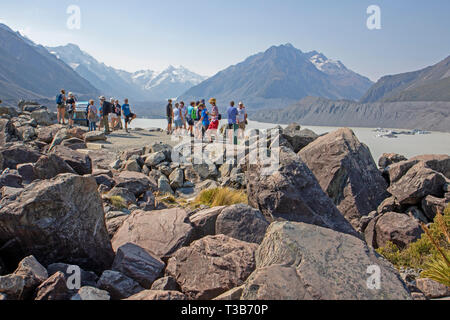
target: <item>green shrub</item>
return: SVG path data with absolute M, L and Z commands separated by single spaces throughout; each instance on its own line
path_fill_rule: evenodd
M 248 198 L 245 192 L 236 190 L 229 188 L 216 188 L 214 189 L 204 190 L 199 194 L 194 202 L 195 205 L 207 205 L 211 207 L 223 206 L 227 206 L 241 203 L 248 204 Z
M 449 260 L 450 254 L 450 205 L 445 209 L 443 214 L 438 213 L 433 223 L 428 227 L 421 225 L 425 232 L 419 240 L 407 246 L 404 250 L 400 250 L 396 245 L 390 242 L 384 247 L 377 249 L 377 252 L 383 256 L 398 268 L 405 267 L 424 270 L 421 276 L 429 278 L 444 284 L 449 285 L 450 281 L 450 264 Z

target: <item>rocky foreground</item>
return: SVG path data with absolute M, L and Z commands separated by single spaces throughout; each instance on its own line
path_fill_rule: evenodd
M 264 177 L 265 164 L 218 164 L 223 155 L 215 149 L 209 162 L 188 164 L 171 161 L 179 148 L 158 143 L 122 152 L 114 159 L 92 150 L 92 143 L 108 139 L 100 132 L 88 133 L 80 128 L 68 129 L 56 124 L 54 114 L 39 106 L 22 105 L 20 111 L 0 106 L 0 300 L 240 300 L 286 299 L 303 300 L 366 300 L 383 299 L 402 300 L 450 297 L 449 288 L 427 279 L 415 279 L 400 273 L 374 250 L 390 241 L 402 248 L 422 236 L 420 222 L 429 223 L 450 203 L 450 155 L 426 155 L 410 159 L 394 154 L 385 154 L 376 165 L 367 147 L 359 141 L 350 129 L 342 129 L 320 137 L 294 124 L 271 137 L 272 152 L 280 152 L 280 166 L 273 174 Z M 163 201 L 170 194 L 175 199 L 191 199 L 204 190 L 218 187 L 246 190 L 249 204 L 208 208 L 204 206 L 194 209 L 182 203 Z M 380 284 L 374 288 L 369 282 L 374 265 L 381 272 Z M 80 270 L 79 286 L 67 285 L 74 282 L 74 270 Z

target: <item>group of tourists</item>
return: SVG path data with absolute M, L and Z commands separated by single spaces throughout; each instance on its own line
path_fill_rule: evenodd
M 175 134 L 180 135 L 184 131 L 192 137 L 203 140 L 205 138 L 212 142 L 214 136 L 218 142 L 220 123 L 222 117 L 217 106 L 217 102 L 215 98 L 209 99 L 210 109 L 209 111 L 204 100 L 192 102 L 187 107 L 183 101 L 173 104 L 173 100 L 169 99 L 166 109 L 166 114 L 168 123 L 167 134 Z M 227 111 L 228 116 L 226 130 L 232 143 L 237 144 L 239 138 L 244 138 L 244 134 L 248 120 L 245 106 L 241 101 L 236 108 L 235 102 L 231 101 Z
M 97 131 L 97 123 L 99 123 L 99 129 L 104 130 L 105 134 L 109 134 L 113 131 L 125 128 L 125 130 L 128 134 L 128 125 L 137 117 L 131 111 L 128 99 L 124 99 L 124 103 L 121 105 L 118 100 L 111 98 L 109 103 L 104 96 L 99 96 L 99 107 L 97 108 L 94 100 L 90 100 L 85 110 L 78 110 L 83 111 L 89 126 L 89 131 Z M 75 114 L 77 111 L 77 99 L 72 92 L 69 92 L 66 97 L 66 92 L 63 88 L 57 96 L 56 100 L 57 108 L 57 119 L 59 124 L 65 124 L 65 117 L 67 113 L 68 124 L 70 128 L 73 127 L 74 123 Z M 124 127 L 122 121 L 122 116 L 124 120 Z

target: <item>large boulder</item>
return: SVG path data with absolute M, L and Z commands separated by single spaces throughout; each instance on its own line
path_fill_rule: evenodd
M 209 236 L 194 242 L 188 247 L 183 248 L 177 251 L 169 261 L 166 270 L 166 275 L 174 277 L 180 286 L 182 291 L 191 299 L 198 300 L 205 300 L 212 299 L 227 291 L 243 284 L 255 267 L 254 253 L 257 248 L 257 244 L 252 244 L 231 238 L 224 235 L 218 235 L 216 236 Z
M 109 292 L 112 300 L 119 300 L 127 298 L 144 290 L 137 282 L 121 273 L 115 271 L 108 270 L 104 271 L 97 284 L 97 287 L 102 290 Z
M 252 207 L 257 208 L 263 213 L 270 222 L 274 220 L 281 219 L 292 221 L 310 223 L 329 228 L 338 231 L 351 234 L 356 234 L 350 223 L 346 220 L 336 207 L 331 199 L 325 194 L 311 170 L 302 161 L 299 156 L 288 149 L 281 147 L 279 153 L 279 168 L 269 176 L 264 175 L 264 163 L 251 164 L 246 173 L 247 179 L 247 191 L 249 203 Z M 271 152 L 277 152 L 275 149 Z
M 16 130 L 13 124 L 10 120 L 6 119 L 0 119 L 0 146 L 2 146 L 9 142 L 14 141 L 18 139 L 16 134 L 17 134 Z
M 182 169 L 178 168 L 171 173 L 169 177 L 170 183 L 171 188 L 175 190 L 183 187 L 184 183 L 184 172 Z
M 4 148 L 0 148 L 0 152 L 3 158 L 3 164 L 4 168 L 16 169 L 18 164 L 31 163 L 35 163 L 41 157 L 41 153 L 37 150 L 29 147 L 21 143 L 17 143 Z
M 0 294 L 4 294 L 10 300 L 20 300 L 24 298 L 25 283 L 25 279 L 21 276 L 12 274 L 4 276 L 0 276 Z
M 48 273 L 46 269 L 38 262 L 34 256 L 28 256 L 22 260 L 19 264 L 17 268 L 14 272 L 14 275 L 21 276 L 24 280 L 24 286 L 23 295 L 25 298 L 31 296 L 36 288 L 42 283 L 48 279 Z
M 244 288 L 241 299 L 246 300 L 356 300 L 398 300 L 411 299 L 410 293 L 395 268 L 384 259 L 380 259 L 376 252 L 368 247 L 365 242 L 356 237 L 314 225 L 291 222 L 275 222 L 269 228 L 265 238 L 256 253 L 256 269 L 246 282 Z M 380 277 L 379 287 L 376 281 L 370 281 L 376 278 L 378 269 Z
M 115 176 L 116 187 L 123 188 L 127 189 L 138 197 L 145 193 L 146 191 L 150 190 L 153 192 L 157 190 L 157 186 L 155 181 L 152 181 L 149 177 L 142 173 L 127 171 L 122 171 L 116 178 Z
M 216 224 L 217 218 L 222 211 L 227 207 L 225 206 L 220 206 L 204 210 L 202 210 L 190 216 L 190 220 L 194 227 L 194 233 L 195 241 L 209 235 L 216 235 Z
M 46 126 L 39 128 L 37 136 L 39 140 L 48 144 L 50 144 L 53 140 L 58 131 L 62 128 L 61 125 L 54 125 L 52 126 Z
M 22 184 L 23 180 L 16 170 L 5 169 L 4 171 L 0 173 L 0 189 L 5 186 L 7 187 L 18 188 L 23 188 Z
M 53 124 L 54 124 L 54 118 L 52 114 L 48 111 L 44 109 L 40 109 L 42 110 L 37 110 L 32 112 L 31 114 L 31 118 L 35 120 L 38 124 L 38 125 L 45 126 L 49 126 Z
M 269 223 L 261 212 L 245 204 L 236 204 L 238 205 L 233 205 L 226 208 L 218 215 L 216 223 L 216 234 L 223 234 L 239 240 L 257 244 L 261 243 L 265 235 L 265 233 L 269 225 Z
M 66 278 L 62 272 L 57 272 L 51 276 L 39 286 L 36 290 L 36 295 L 35 300 L 49 301 L 57 301 L 66 300 L 70 299 L 71 292 L 68 288 Z
M 405 248 L 410 243 L 419 239 L 423 232 L 422 228 L 417 220 L 405 214 L 393 212 L 388 212 L 381 216 L 377 221 L 375 227 L 376 247 L 384 247 L 387 243 L 389 241 L 395 244 L 400 248 Z
M 86 133 L 85 132 L 84 138 L 85 142 L 91 142 L 106 141 L 107 139 L 104 132 L 98 131 L 91 131 Z
M 414 157 L 408 160 L 399 162 L 391 165 L 388 169 L 388 173 L 391 184 L 397 182 L 401 178 L 413 167 L 418 163 L 422 163 L 424 167 L 428 168 L 437 172 L 442 173 L 446 177 L 450 179 L 450 155 L 422 155 L 420 156 Z
M 134 211 L 131 215 L 123 224 L 116 233 L 113 238 L 112 243 L 114 250 L 116 250 L 123 245 L 129 243 L 135 244 L 153 253 L 160 258 L 168 257 L 181 247 L 189 244 L 193 235 L 193 228 L 189 220 L 187 211 L 180 209 L 166 209 L 168 210 L 152 211 L 148 212 L 139 210 Z
M 377 209 L 379 205 L 388 195 L 386 191 L 387 185 L 375 163 L 368 147 L 360 142 L 351 129 L 343 128 L 321 137 L 300 151 L 299 155 L 316 177 L 322 188 L 328 195 L 346 218 L 356 228 L 360 218 Z
M 294 152 L 297 153 L 305 147 L 316 140 L 319 136 L 312 131 L 308 129 L 301 130 L 300 125 L 296 124 L 292 124 L 282 130 L 282 137 L 288 141 L 292 147 Z
M 57 155 L 61 158 L 71 167 L 72 167 L 75 172 L 80 175 L 91 174 L 92 172 L 92 160 L 88 155 L 82 154 L 76 151 L 66 147 L 59 145 L 61 146 L 57 146 L 53 149 L 53 153 Z
M 80 270 L 80 282 L 81 286 L 95 286 L 98 280 L 98 276 L 94 272 L 90 271 L 86 271 L 78 266 L 74 265 L 70 265 L 65 263 L 52 263 L 47 268 L 48 274 L 51 276 L 59 272 L 63 274 L 67 281 L 73 274 L 73 270 Z
M 97 191 L 97 185 L 93 177 L 83 177 L 71 174 L 63 174 L 51 180 L 40 181 L 27 186 L 17 197 L 16 202 L 5 199 L 0 200 L 0 245 L 14 238 L 25 255 L 34 255 L 42 264 L 47 265 L 56 261 L 62 261 L 79 265 L 93 271 L 102 271 L 111 265 L 114 255 L 105 225 L 102 201 Z M 11 251 L 12 256 L 18 255 Z M 23 256 L 16 257 L 19 261 Z
M 426 163 L 422 161 L 411 167 L 401 178 L 392 183 L 388 190 L 398 201 L 402 205 L 416 205 L 421 203 L 422 199 L 429 195 L 440 197 L 444 197 L 444 192 L 443 187 L 446 182 L 446 177 L 442 174 L 429 168 Z
M 430 196 L 425 197 L 422 201 L 422 207 L 423 211 L 427 218 L 431 221 L 433 221 L 438 212 L 442 214 L 447 206 L 449 205 L 450 201 L 450 200 L 443 198 L 438 198 L 430 195 Z
M 425 278 L 421 278 L 416 280 L 417 287 L 427 298 L 431 299 L 435 299 L 439 298 L 448 297 L 450 296 L 450 287 L 447 286 L 443 284 L 437 282 L 431 279 Z
M 118 248 L 112 268 L 114 270 L 122 273 L 138 282 L 143 288 L 149 289 L 153 283 L 161 274 L 165 266 L 164 262 L 154 256 L 154 254 L 132 243 L 128 243 Z
M 378 162 L 378 164 L 381 169 L 385 169 L 391 165 L 402 161 L 406 161 L 408 159 L 402 155 L 394 153 L 384 153 L 380 158 Z
M 68 173 L 75 174 L 76 172 L 61 158 L 55 154 L 50 154 L 48 155 L 44 155 L 35 163 L 34 168 L 35 177 L 38 179 L 50 179 L 60 174 Z
M 145 164 L 146 166 L 151 167 L 149 168 L 155 167 L 167 159 L 164 153 L 162 152 L 157 152 L 155 153 L 150 154 L 146 157 Z

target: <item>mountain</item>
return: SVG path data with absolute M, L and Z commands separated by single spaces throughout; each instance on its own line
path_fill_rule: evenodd
M 346 100 L 340 100 L 336 101 L 322 98 L 312 97 L 307 97 L 283 109 L 276 112 L 269 109 L 248 113 L 251 120 L 270 123 L 288 124 L 294 122 L 304 125 L 329 126 L 347 126 L 415 129 L 450 132 L 450 102 L 419 101 L 407 102 L 403 101 L 397 102 L 384 102 L 362 103 Z
M 361 100 L 362 103 L 382 101 L 388 102 L 403 101 L 450 101 L 450 56 L 435 65 L 434 65 L 421 70 L 395 75 L 386 76 L 380 79 L 366 94 Z
M 5 25 L 0 23 L 0 96 L 4 100 L 31 99 L 40 99 L 54 97 L 62 87 L 69 90 L 80 96 L 85 95 L 97 95 L 98 91 L 94 86 L 75 72 L 66 64 L 52 55 L 43 47 L 35 44 L 30 40 L 15 32 Z
M 69 44 L 65 46 L 46 48 L 54 55 L 68 64 L 79 74 L 90 81 L 106 95 L 123 98 L 127 97 L 139 100 L 159 101 L 178 96 L 193 86 L 198 84 L 206 78 L 194 73 L 183 67 L 176 68 L 171 66 L 161 72 L 157 72 L 150 70 L 144 70 L 133 73 L 107 66 L 103 63 L 98 62 L 95 58 L 83 51 L 77 46 L 73 44 Z
M 230 67 L 192 88 L 182 95 L 182 99 L 189 100 L 197 100 L 203 98 L 215 97 L 222 105 L 232 99 L 236 100 L 244 100 L 250 108 L 258 108 L 287 105 L 308 96 L 315 96 L 333 99 L 360 99 L 363 95 L 373 84 L 370 80 L 348 69 L 340 61 L 333 61 L 316 51 L 305 53 L 289 44 L 278 46 L 273 46 L 266 51 L 252 56 L 240 63 Z

